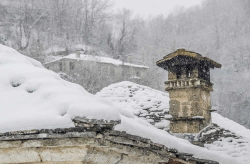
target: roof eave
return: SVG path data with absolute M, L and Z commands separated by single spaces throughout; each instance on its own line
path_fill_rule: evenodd
M 210 63 L 210 67 L 212 68 L 216 67 L 214 68 L 221 68 L 222 66 L 222 65 L 214 61 L 213 60 L 206 57 L 202 57 L 201 59 L 195 58 L 193 59 L 197 59 L 199 61 L 205 61 Z M 160 65 L 164 65 L 165 62 L 167 66 L 169 62 L 170 64 L 170 60 L 174 58 L 174 57 L 172 58 L 164 58 L 156 62 L 156 65 L 163 68 L 163 69 L 167 69 L 165 68 L 164 68 Z

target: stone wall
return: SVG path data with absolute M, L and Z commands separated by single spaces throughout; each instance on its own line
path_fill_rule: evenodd
M 156 164 L 160 163 L 165 164 L 189 164 L 187 163 L 196 164 L 218 164 L 217 162 L 195 158 L 190 154 L 178 152 L 176 149 L 172 149 L 160 144 L 154 143 L 148 139 L 128 134 L 125 132 L 116 131 L 112 130 L 112 126 L 113 125 L 119 122 L 112 122 L 93 120 L 89 120 L 85 118 L 76 118 L 74 121 L 77 127 L 64 129 L 55 129 L 29 130 L 25 131 L 11 132 L 0 134 L 0 163 L 25 164 L 37 164 L 41 163 L 48 164 L 80 164 L 84 163 L 93 164 L 105 163 L 112 164 L 124 163 L 129 164 Z
M 205 126 L 202 119 L 196 118 L 198 119 L 172 119 L 172 120 L 170 124 L 170 131 L 173 133 L 197 133 L 205 127 Z M 199 131 L 196 130 L 198 129 Z
M 170 99 L 170 113 L 174 118 L 181 117 L 189 117 L 202 116 L 207 119 L 211 119 L 211 117 L 207 111 L 211 108 L 210 93 L 207 92 L 200 88 L 187 88 L 185 89 L 170 90 L 169 92 Z
M 173 117 L 172 122 L 170 127 L 170 131 L 174 133 L 197 133 L 205 127 L 209 125 L 211 122 L 211 115 L 210 111 L 211 107 L 210 93 L 206 90 L 201 87 L 188 87 L 186 88 L 169 90 L 170 100 L 170 113 Z

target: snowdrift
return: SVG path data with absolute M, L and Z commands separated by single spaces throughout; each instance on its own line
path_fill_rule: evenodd
M 75 127 L 71 120 L 76 116 L 83 116 L 91 119 L 120 120 L 119 112 L 117 107 L 114 107 L 109 103 L 87 92 L 80 86 L 66 81 L 62 79 L 55 73 L 44 68 L 40 62 L 25 56 L 12 49 L 2 45 L 0 45 L 0 117 L 1 115 L 0 124 L 0 132 L 47 128 L 47 129 L 58 128 Z

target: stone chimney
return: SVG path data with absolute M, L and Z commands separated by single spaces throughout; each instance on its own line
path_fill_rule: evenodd
M 127 55 L 126 57 L 126 61 L 129 63 L 133 63 L 133 56 L 131 55 Z
M 156 63 L 158 66 L 168 71 L 168 81 L 165 82 L 165 90 L 169 92 L 170 100 L 169 102 L 170 106 L 170 113 L 172 117 L 170 125 L 170 131 L 173 133 L 198 133 L 207 126 L 211 123 L 211 112 L 213 111 L 211 108 L 211 103 L 210 92 L 213 91 L 213 85 L 210 81 L 210 68 L 221 68 L 221 64 L 214 61 L 197 53 L 185 50 L 186 49 L 178 49 L 178 50 L 168 55 L 167 55 Z
M 76 51 L 76 58 L 80 58 L 81 51 L 77 50 Z
M 86 47 L 86 45 L 83 45 L 79 44 L 75 46 L 76 58 L 80 58 L 81 56 L 79 55 L 84 54 L 87 52 Z

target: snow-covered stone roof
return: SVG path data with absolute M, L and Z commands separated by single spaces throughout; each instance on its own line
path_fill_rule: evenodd
M 127 81 L 122 81 L 124 82 L 116 83 L 104 88 L 99 92 L 98 91 L 97 95 L 106 99 L 113 102 L 115 105 L 125 109 L 132 112 L 133 114 L 142 119 L 145 120 L 153 125 L 158 128 L 168 130 L 169 121 L 167 119 L 172 117 L 169 114 L 169 98 L 168 94 L 151 88 L 131 82 Z
M 40 62 L 25 56 L 12 49 L 2 45 L 0 45 L 0 104 L 0 132 L 5 132 L 9 131 L 46 128 L 55 128 L 70 127 L 74 126 L 72 119 L 77 116 L 83 116 L 88 118 L 112 120 L 120 120 L 118 108 L 113 106 L 107 102 L 89 93 L 79 85 L 68 82 L 64 80 L 57 74 L 44 68 Z
M 194 143 L 203 146 L 208 149 L 214 151 L 226 153 L 231 156 L 234 157 L 241 158 L 241 160 L 249 161 L 250 152 L 249 149 L 249 139 L 246 138 L 242 136 L 240 136 L 228 130 L 221 127 L 216 124 L 212 124 L 214 125 L 208 127 L 199 134 L 199 142 Z
M 169 108 L 169 97 L 168 93 L 163 92 L 144 86 L 140 85 L 130 82 L 125 81 L 119 83 L 113 84 L 105 88 L 96 94 L 102 97 L 113 102 L 115 106 L 122 107 L 128 111 L 134 113 L 138 117 L 136 122 L 141 122 L 142 119 L 154 125 L 155 127 L 166 130 L 169 123 L 167 119 L 172 117 L 168 114 Z M 232 161 L 225 161 L 221 159 L 220 163 L 237 163 L 237 164 L 250 162 L 250 130 L 239 124 L 231 120 L 224 117 L 217 113 L 212 113 L 212 122 L 218 125 L 220 129 L 226 129 L 222 130 L 232 133 L 239 138 L 233 138 L 232 135 L 224 135 L 218 136 L 218 130 L 213 128 L 211 130 L 203 132 L 199 135 L 209 135 L 214 133 L 218 137 L 212 136 L 208 136 L 213 139 L 213 143 L 206 143 L 205 148 L 217 153 L 225 157 L 231 157 Z M 147 127 L 133 127 L 132 124 L 135 124 L 134 119 L 122 117 L 122 124 L 118 124 L 116 127 L 117 130 L 125 131 L 128 133 L 135 135 L 145 135 L 153 141 L 163 144 L 165 142 L 163 133 L 161 138 L 160 132 L 156 132 L 155 129 L 148 126 L 148 130 L 144 129 Z M 150 118 L 156 113 L 165 113 L 165 118 L 160 116 L 156 120 Z M 190 148 L 190 153 L 195 153 L 195 151 L 201 151 L 195 148 Z M 179 150 L 179 148 L 175 147 L 172 143 L 167 143 Z M 149 135 L 146 131 L 151 131 Z M 184 152 L 188 151 L 182 149 L 183 153 Z M 160 135 L 153 135 L 152 133 Z M 156 121 L 161 120 L 158 122 Z M 212 159 L 213 157 L 209 158 Z M 192 149 L 196 150 L 194 151 Z
M 50 62 L 44 63 L 46 64 L 50 63 L 63 59 L 72 59 L 76 60 L 93 61 L 103 63 L 107 63 L 119 66 L 122 65 L 134 67 L 144 68 L 148 68 L 147 66 L 134 64 L 125 62 L 124 65 L 122 61 L 115 59 L 107 57 L 99 56 L 89 55 L 81 54 L 79 59 L 78 57 L 77 59 L 76 54 L 72 54 L 65 56 L 61 58 L 54 60 Z
M 225 149 L 218 150 L 208 149 L 194 145 L 185 140 L 177 138 L 165 131 L 156 128 L 146 121 L 138 118 L 134 115 L 134 110 L 128 110 L 129 107 L 123 109 L 116 105 L 88 93 L 80 86 L 63 80 L 55 73 L 44 68 L 40 62 L 25 56 L 10 48 L 0 45 L 0 123 L 0 133 L 5 132 L 36 129 L 43 133 L 44 128 L 46 133 L 50 129 L 75 127 L 74 120 L 78 123 L 82 119 L 92 122 L 95 120 L 97 125 L 100 122 L 107 125 L 113 120 L 118 123 L 113 129 L 119 131 L 124 131 L 128 134 L 138 136 L 149 139 L 153 142 L 164 145 L 169 148 L 174 148 L 181 152 L 193 154 L 195 158 L 208 159 L 216 161 L 222 164 L 247 164 L 250 162 L 249 151 L 249 145 L 250 141 L 249 136 L 250 131 L 242 126 L 217 114 L 212 114 L 213 122 L 224 128 L 229 130 L 242 137 L 247 141 L 246 145 L 237 157 L 232 153 L 228 152 L 227 146 L 230 142 L 224 145 Z M 136 99 L 131 99 L 131 104 L 135 106 L 142 104 L 141 108 L 151 104 L 147 104 L 148 99 L 143 99 L 145 95 L 137 93 L 134 89 Z M 159 94 L 165 95 L 165 99 L 169 99 L 166 93 L 158 91 Z M 151 97 L 152 105 L 158 101 Z M 122 94 L 131 95 L 130 90 Z M 150 92 L 150 88 L 146 87 L 141 87 L 147 90 Z M 6 134 L 0 134 L 4 140 Z M 41 139 L 44 134 L 38 134 Z M 157 97 L 156 90 L 153 96 Z M 11 138 L 12 133 L 7 133 Z M 145 97 L 150 97 L 150 93 Z M 120 101 L 118 96 L 117 102 Z M 20 137 L 17 131 L 17 136 Z M 50 135 L 50 133 L 45 134 Z

